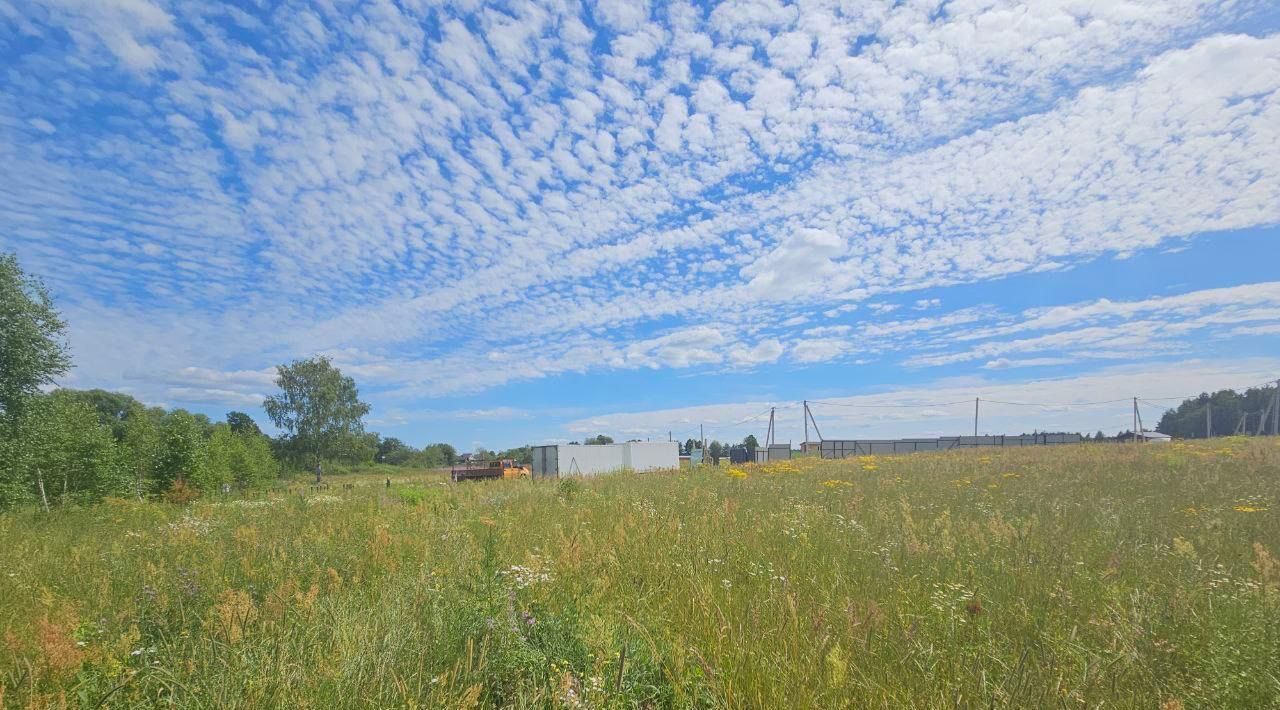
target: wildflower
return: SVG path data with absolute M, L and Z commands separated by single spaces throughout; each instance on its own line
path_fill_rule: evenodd
M 1234 506 L 1233 505 L 1233 510 L 1238 512 L 1249 513 L 1264 512 L 1268 510 L 1268 508 L 1264 506 L 1260 506 L 1244 504 L 1239 504 Z
M 731 478 L 740 480 L 748 477 L 747 473 L 744 469 L 736 467 L 731 467 L 726 471 L 726 475 Z
M 543 561 L 539 558 L 533 557 L 530 566 L 513 565 L 504 570 L 500 570 L 496 573 L 507 580 L 518 589 L 524 589 L 536 584 L 548 583 L 553 580 L 553 575 L 544 568 Z

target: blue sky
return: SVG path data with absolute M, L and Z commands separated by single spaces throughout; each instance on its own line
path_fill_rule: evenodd
M 1037 405 L 984 404 L 981 429 L 995 433 L 1040 429 L 1119 430 L 1130 423 L 1126 404 L 1085 404 L 1134 396 L 1156 399 L 1280 378 L 1280 16 L 1264 2 L 827 2 L 434 4 L 411 2 L 217 4 L 182 0 L 0 1 L 0 244 L 48 282 L 70 323 L 76 367 L 62 384 L 125 390 L 147 402 L 223 415 L 230 408 L 260 413 L 277 363 L 315 354 L 330 355 L 375 406 L 368 427 L 416 444 L 447 440 L 463 448 L 573 439 L 599 431 L 627 438 L 763 433 L 762 410 L 777 405 L 780 439 L 802 439 L 798 400 L 809 398 L 826 437 L 956 434 L 972 428 L 972 397 Z

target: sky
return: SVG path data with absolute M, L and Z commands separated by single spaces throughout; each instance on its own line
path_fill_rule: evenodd
M 1183 395 L 1280 379 L 1280 12 L 1269 2 L 1201 0 L 865 2 L 585 3 L 211 2 L 207 0 L 0 0 L 0 247 L 45 281 L 66 318 L 75 365 L 61 386 L 125 390 L 147 403 L 222 415 L 242 409 L 261 421 L 278 363 L 324 354 L 355 380 L 373 409 L 366 427 L 416 445 L 445 440 L 463 449 L 564 441 L 604 432 L 620 439 L 762 436 L 772 407 L 779 441 L 803 441 L 802 399 L 826 439 L 971 434 L 977 397 L 981 432 L 1128 430 L 1135 396 L 1148 426 Z

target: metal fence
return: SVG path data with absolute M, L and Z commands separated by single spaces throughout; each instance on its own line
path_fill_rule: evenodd
M 1039 434 L 1035 435 L 958 436 L 929 439 L 863 440 L 824 440 L 820 442 L 819 453 L 822 458 L 840 459 L 855 456 L 947 450 L 961 448 L 1042 446 L 1081 443 L 1082 437 L 1078 434 Z

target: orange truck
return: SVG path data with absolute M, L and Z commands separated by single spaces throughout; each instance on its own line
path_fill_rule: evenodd
M 513 459 L 503 459 L 482 463 L 457 465 L 451 468 L 451 478 L 454 483 L 469 480 L 498 479 L 514 479 L 529 478 L 531 471 L 529 467 L 517 464 Z

